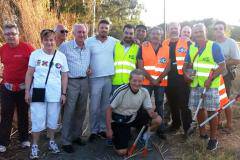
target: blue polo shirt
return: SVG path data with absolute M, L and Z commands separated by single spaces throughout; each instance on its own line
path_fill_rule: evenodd
M 212 48 L 212 53 L 214 60 L 217 64 L 219 64 L 223 62 L 224 62 L 224 58 L 221 48 L 218 44 L 214 42 Z M 185 58 L 185 62 L 189 63 L 191 62 L 189 50 L 188 50 L 187 54 Z M 200 48 L 202 49 L 198 52 L 199 56 L 202 54 L 205 48 Z M 199 47 L 197 46 L 199 45 L 195 44 L 196 47 Z

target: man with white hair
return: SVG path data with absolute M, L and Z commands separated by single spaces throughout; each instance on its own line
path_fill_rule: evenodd
M 170 71 L 168 73 L 168 85 L 166 88 L 166 94 L 171 111 L 172 118 L 172 122 L 170 127 L 168 129 L 169 132 L 177 132 L 182 124 L 183 128 L 186 137 L 192 132 L 189 132 L 191 122 L 192 122 L 191 112 L 188 108 L 188 104 L 189 94 L 190 90 L 188 84 L 184 81 L 183 72 L 182 67 L 183 69 L 184 60 L 189 47 L 191 43 L 184 39 L 180 38 L 180 31 L 181 27 L 179 23 L 178 23 L 173 22 L 168 25 L 168 29 L 169 39 L 167 39 L 163 42 L 163 46 L 166 45 L 169 47 L 169 51 L 171 67 Z
M 54 29 L 56 37 L 56 44 L 58 48 L 62 43 L 66 41 L 68 31 L 65 26 L 61 24 L 57 24 Z
M 187 25 L 183 27 L 182 28 L 180 37 L 187 40 L 187 41 L 191 41 L 190 37 L 191 39 L 192 30 L 190 26 Z
M 87 37 L 88 30 L 86 25 L 82 24 L 75 24 L 73 27 L 73 33 L 74 39 L 61 45 L 59 49 L 62 52 L 66 55 L 67 60 L 69 67 L 69 74 L 68 87 L 67 94 L 68 96 L 66 104 L 64 108 L 63 124 L 62 133 L 62 144 L 63 144 L 62 148 L 65 152 L 70 153 L 74 152 L 74 148 L 72 147 L 72 143 L 75 143 L 79 145 L 85 145 L 81 138 L 83 122 L 84 122 L 87 104 L 88 94 L 89 90 L 88 83 L 88 75 L 90 75 L 91 71 L 89 67 L 90 63 L 90 52 L 88 48 L 86 48 L 84 41 Z
M 200 23 L 193 26 L 193 36 L 195 40 L 196 44 L 191 45 L 185 59 L 184 69 L 184 73 L 186 78 L 190 83 L 191 89 L 189 100 L 189 107 L 195 111 L 201 98 L 204 89 L 205 87 L 206 91 L 204 95 L 204 99 L 199 111 L 197 117 L 199 124 L 203 122 L 207 117 L 215 113 L 215 111 L 219 109 L 220 105 L 220 98 L 219 94 L 218 89 L 220 85 L 221 75 L 225 68 L 225 64 L 224 57 L 221 50 L 220 46 L 216 43 L 207 39 L 206 28 L 204 24 Z M 214 117 L 210 122 L 210 139 L 208 143 L 207 149 L 211 151 L 217 149 L 218 142 L 217 139 L 217 133 L 218 117 Z M 205 127 L 199 128 L 200 138 L 204 139 L 208 139 L 208 136 Z M 195 75 L 191 73 L 192 79 L 188 78 L 189 74 L 186 70 L 190 68 L 196 71 Z M 207 110 L 207 115 L 205 114 Z

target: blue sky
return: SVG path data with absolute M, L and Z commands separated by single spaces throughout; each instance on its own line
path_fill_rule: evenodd
M 229 24 L 238 25 L 240 26 L 240 0 L 166 0 L 166 21 L 168 22 L 172 22 L 174 21 L 179 22 L 187 20 L 198 20 L 206 18 L 213 18 L 223 20 Z M 141 19 L 145 22 L 146 25 L 150 26 L 154 26 L 163 23 L 163 1 L 165 0 L 137 0 L 144 5 L 145 11 L 143 11 L 141 15 Z

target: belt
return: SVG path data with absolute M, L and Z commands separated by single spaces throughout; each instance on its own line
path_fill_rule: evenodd
M 5 82 L 4 85 L 6 88 L 6 89 L 14 92 L 18 92 L 18 91 L 26 89 L 25 88 L 25 83 L 18 84 L 14 84 Z
M 69 79 L 81 79 L 79 80 L 83 79 L 86 79 L 87 77 L 88 76 L 84 77 L 76 77 L 72 78 L 70 76 Z

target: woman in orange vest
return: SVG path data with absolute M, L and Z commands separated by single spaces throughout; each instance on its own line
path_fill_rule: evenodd
M 138 64 L 138 68 L 142 69 L 144 71 L 145 75 L 145 79 L 143 83 L 143 85 L 149 92 L 151 96 L 154 91 L 156 110 L 160 116 L 163 116 L 163 106 L 164 92 L 165 88 L 167 85 L 167 75 L 170 69 L 169 51 L 169 47 L 167 46 L 162 46 L 161 42 L 161 38 L 163 34 L 162 28 L 158 28 L 154 27 L 150 32 L 150 39 L 149 43 L 148 41 L 143 43 L 137 57 Z M 164 126 L 160 126 L 160 129 L 158 130 L 158 134 L 160 138 L 166 139 L 166 138 L 163 131 L 164 130 Z

